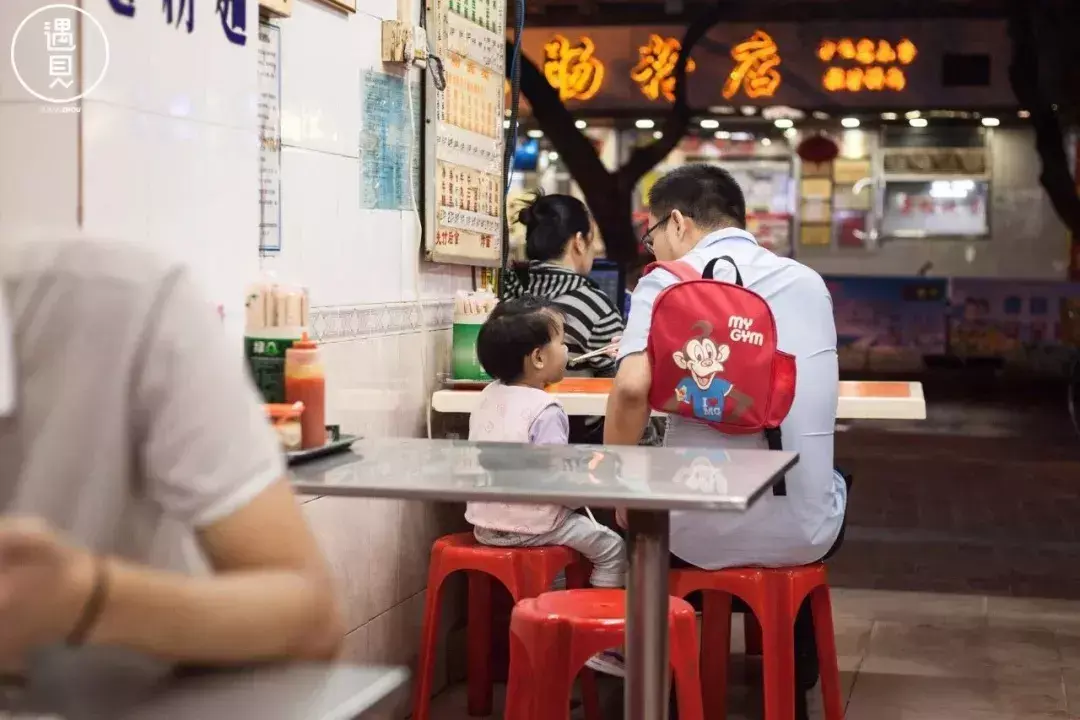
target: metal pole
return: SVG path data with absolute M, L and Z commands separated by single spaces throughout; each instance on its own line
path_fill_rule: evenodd
M 629 574 L 627 586 L 627 642 L 625 698 L 624 716 L 629 720 L 667 720 L 669 671 L 668 623 L 669 515 L 667 511 L 647 511 L 629 510 L 628 515 L 628 530 Z

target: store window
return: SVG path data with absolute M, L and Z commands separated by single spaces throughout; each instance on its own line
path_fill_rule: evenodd
M 905 181 L 888 181 L 885 186 L 884 209 L 882 217 L 882 233 L 888 237 L 981 237 L 989 234 L 988 214 L 989 182 L 985 180 L 964 179 Z

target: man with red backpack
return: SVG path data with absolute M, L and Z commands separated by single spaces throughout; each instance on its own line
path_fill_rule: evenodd
M 649 195 L 650 215 L 644 242 L 658 260 L 640 280 L 632 295 L 629 319 L 620 344 L 618 370 L 606 413 L 605 444 L 637 444 L 653 407 L 670 414 L 665 445 L 728 448 L 779 448 L 800 453 L 799 461 L 779 486 L 745 513 L 672 512 L 670 542 L 673 563 L 713 570 L 738 566 L 794 566 L 819 561 L 840 542 L 848 487 L 833 465 L 833 440 L 838 388 L 836 337 L 831 298 L 821 277 L 810 268 L 761 247 L 745 228 L 745 200 L 731 174 L 716 166 L 688 164 L 657 180 Z M 817 669 L 809 611 L 805 606 L 796 627 L 800 715 L 805 712 L 805 692 L 816 683 Z

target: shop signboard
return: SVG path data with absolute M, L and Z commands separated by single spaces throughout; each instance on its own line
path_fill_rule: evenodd
M 1006 62 L 996 62 L 1000 47 L 1009 46 L 1005 22 L 990 20 L 904 20 L 885 22 L 831 22 L 754 24 L 721 22 L 690 50 L 687 79 L 690 107 L 703 109 L 718 106 L 785 106 L 801 108 L 832 106 L 909 109 L 916 107 L 998 107 L 1017 103 L 1008 82 Z M 565 67 L 564 76 L 587 84 L 588 92 L 566 100 L 571 106 L 598 112 L 655 108 L 670 104 L 674 97 L 674 72 L 686 30 L 684 26 L 597 26 L 593 27 L 527 28 L 523 36 L 523 52 L 540 67 L 548 61 L 545 48 L 561 37 L 584 52 Z M 985 85 L 946 86 L 946 70 L 951 54 L 994 57 Z

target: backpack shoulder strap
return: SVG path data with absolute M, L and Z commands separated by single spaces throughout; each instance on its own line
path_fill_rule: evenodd
M 744 287 L 744 285 L 740 270 L 734 260 L 729 256 L 720 256 L 709 261 L 704 270 L 702 277 L 706 279 L 713 279 L 716 265 L 720 261 L 729 262 L 734 269 L 736 278 L 735 284 L 740 287 Z
M 645 270 L 645 275 L 658 268 L 666 270 L 675 276 L 680 281 L 684 282 L 701 279 L 702 275 L 695 270 L 692 266 L 687 263 L 680 261 L 674 261 L 670 262 L 655 262 L 648 265 Z

